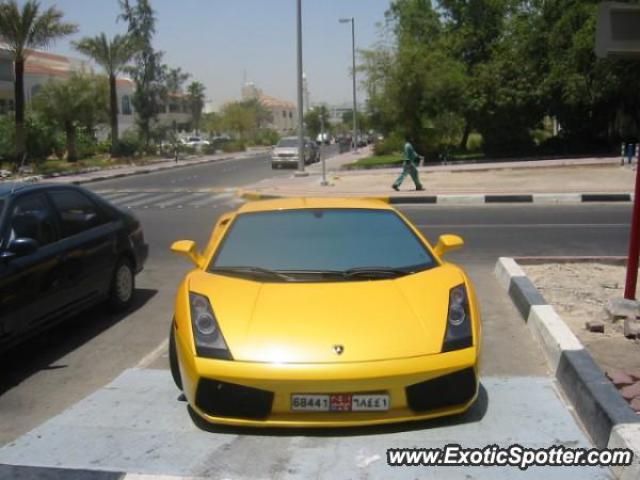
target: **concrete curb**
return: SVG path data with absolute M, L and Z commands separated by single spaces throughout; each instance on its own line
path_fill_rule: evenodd
M 546 301 L 514 259 L 503 257 L 496 262 L 495 273 L 500 283 L 508 292 L 533 335 L 539 342 L 548 363 L 563 391 L 597 447 L 602 448 L 628 448 L 634 452 L 634 463 L 629 466 L 611 467 L 615 477 L 624 480 L 640 479 L 640 418 L 627 404 L 601 370 L 588 352 L 562 319 Z
M 415 196 L 403 195 L 387 195 L 347 194 L 343 197 L 366 198 L 376 198 L 391 204 L 433 204 L 454 205 L 518 203 L 543 204 L 561 204 L 607 202 L 630 202 L 634 199 L 631 193 L 588 194 L 574 193 L 570 194 L 564 193 L 546 193 L 544 194 L 506 194 L 502 195 L 492 194 L 467 194 L 419 195 Z M 264 192 L 257 190 L 240 190 L 238 195 L 247 200 L 259 200 L 283 198 L 290 198 L 299 196 L 318 197 L 323 196 L 321 192 L 316 192 L 293 194 L 283 194 L 275 192 Z M 337 197 L 335 194 L 330 197 Z
M 205 480 L 205 477 L 189 477 L 166 475 L 155 475 L 130 473 L 99 470 L 73 469 L 65 468 L 0 465 L 0 480 L 14 480 L 18 479 L 23 480 Z

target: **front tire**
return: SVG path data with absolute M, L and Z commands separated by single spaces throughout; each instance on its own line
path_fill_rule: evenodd
M 135 275 L 130 261 L 125 257 L 121 257 L 117 263 L 111 283 L 108 300 L 108 305 L 111 311 L 116 312 L 120 312 L 125 310 L 132 304 L 135 287 Z
M 175 330 L 173 320 L 170 327 L 169 346 L 169 361 L 171 373 L 174 382 L 177 388 L 182 391 L 182 383 L 180 374 L 175 341 Z

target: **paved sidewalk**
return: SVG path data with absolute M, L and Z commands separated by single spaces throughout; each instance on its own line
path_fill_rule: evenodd
M 436 203 L 435 197 L 460 198 L 471 196 L 536 196 L 550 199 L 554 196 L 561 196 L 566 202 L 584 195 L 590 198 L 594 194 L 613 195 L 618 200 L 630 200 L 634 188 L 635 166 L 620 165 L 619 158 L 593 158 L 490 163 L 478 164 L 429 166 L 420 168 L 420 177 L 427 191 L 416 193 L 409 177 L 402 186 L 400 193 L 392 190 L 391 185 L 400 173 L 401 168 L 352 171 L 339 171 L 340 166 L 367 155 L 368 151 L 357 154 L 350 153 L 338 155 L 327 162 L 329 186 L 321 186 L 321 164 L 308 168 L 310 175 L 306 177 L 289 176 L 267 179 L 246 187 L 240 194 L 246 198 L 302 196 L 364 196 L 396 199 L 425 198 L 430 199 L 429 203 Z

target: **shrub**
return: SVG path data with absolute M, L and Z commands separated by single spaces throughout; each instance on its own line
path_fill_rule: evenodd
M 218 149 L 218 147 L 213 143 L 209 143 L 211 144 L 205 145 L 202 148 L 202 153 L 206 155 L 211 155 L 215 154 Z
M 481 134 L 474 132 L 469 135 L 466 146 L 467 151 L 472 152 L 482 151 L 483 139 Z
M 379 156 L 389 155 L 402 150 L 404 141 L 400 135 L 396 131 L 388 137 L 381 141 L 377 142 L 374 146 L 374 155 Z
M 142 149 L 142 144 L 140 139 L 136 133 L 131 131 L 126 131 L 120 138 L 116 150 L 118 155 L 125 157 L 132 157 L 138 154 Z
M 234 140 L 236 141 L 232 141 L 224 143 L 222 147 L 223 152 L 227 153 L 242 152 L 246 150 L 246 145 L 244 141 L 240 140 Z
M 97 152 L 97 141 L 92 133 L 84 129 L 78 129 L 76 143 L 76 147 L 79 160 L 85 158 L 95 155 Z

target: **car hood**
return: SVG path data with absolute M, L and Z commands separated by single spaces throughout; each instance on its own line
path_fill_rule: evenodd
M 284 155 L 282 154 L 290 155 L 294 155 L 298 153 L 298 151 L 297 147 L 278 147 L 273 150 L 274 155 Z
M 464 281 L 459 269 L 451 265 L 444 265 L 421 273 L 389 280 L 319 283 L 264 283 L 238 278 L 199 272 L 192 274 L 189 282 L 190 290 L 208 296 L 220 327 L 234 359 L 240 361 L 294 363 L 327 363 L 372 361 L 403 358 L 439 353 L 444 339 L 450 289 Z M 335 351 L 339 344 L 344 351 L 339 356 Z

